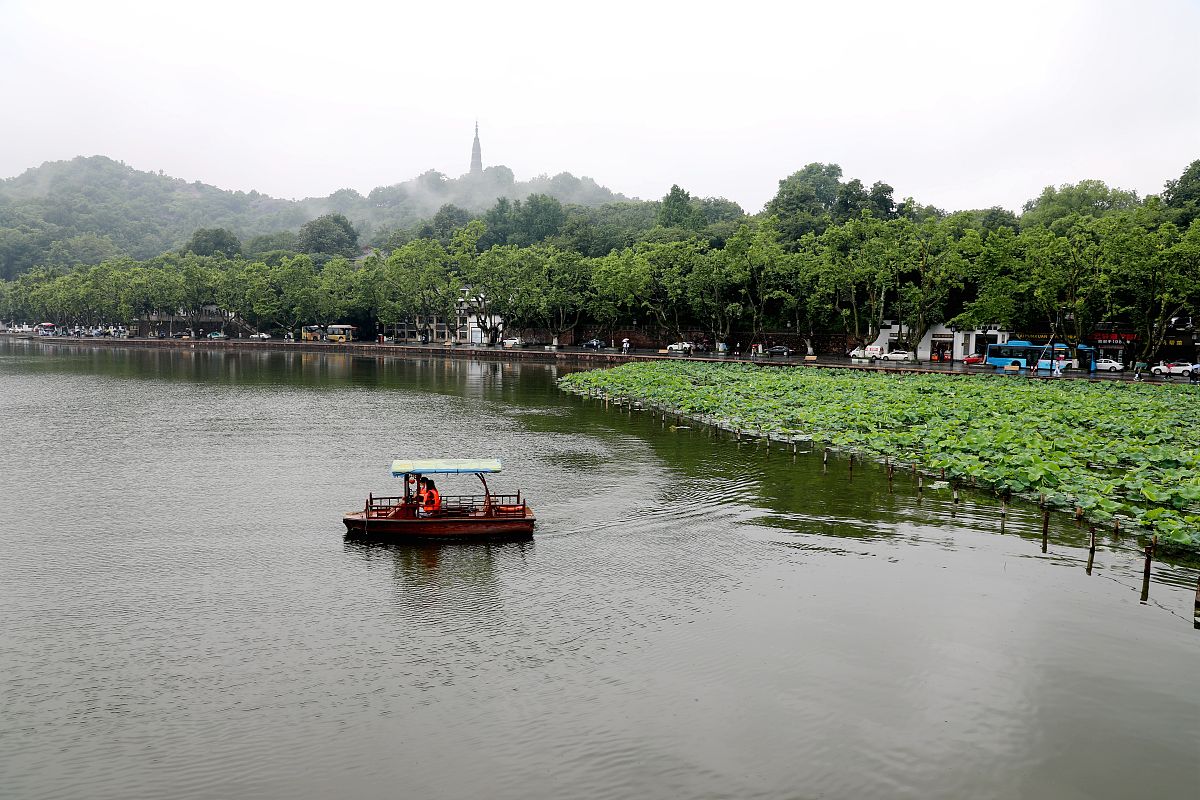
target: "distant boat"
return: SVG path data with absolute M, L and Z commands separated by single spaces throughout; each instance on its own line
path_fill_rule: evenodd
M 520 493 L 505 495 L 491 493 L 483 475 L 501 472 L 501 462 L 497 460 L 455 459 L 429 460 L 395 460 L 391 466 L 392 476 L 404 478 L 403 496 L 368 496 L 363 509 L 342 516 L 349 536 L 373 538 L 444 540 L 514 538 L 531 538 L 536 520 L 533 512 Z M 440 507 L 427 511 L 421 508 L 416 489 L 418 479 L 425 475 L 475 474 L 482 483 L 484 493 L 476 495 L 440 495 Z

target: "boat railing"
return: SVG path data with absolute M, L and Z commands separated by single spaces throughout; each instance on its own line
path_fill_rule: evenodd
M 446 515 L 461 514 L 480 514 L 485 513 L 491 516 L 502 517 L 510 516 L 515 517 L 525 516 L 524 501 L 519 493 L 506 495 L 499 494 L 483 495 L 441 495 L 441 512 Z
M 386 496 L 377 496 L 372 494 L 368 497 L 367 504 L 367 509 L 372 512 L 387 512 L 404 503 L 405 498 L 401 496 L 390 497 Z
M 448 516 L 485 514 L 496 517 L 523 517 L 526 513 L 525 501 L 519 492 L 515 494 L 465 495 L 441 495 L 441 506 L 440 515 Z M 405 500 L 404 496 L 379 496 L 371 495 L 367 501 L 367 511 L 370 518 L 389 516 L 398 507 L 404 504 Z

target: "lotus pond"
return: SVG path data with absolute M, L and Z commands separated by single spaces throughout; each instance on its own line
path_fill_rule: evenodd
M 1190 386 L 1035 380 L 1012 376 L 903 375 L 805 367 L 785 368 L 657 361 L 627 364 L 609 369 L 570 374 L 559 381 L 562 389 L 581 394 L 640 402 L 737 431 L 794 440 L 810 440 L 891 463 L 910 464 L 954 482 L 991 490 L 1003 497 L 1025 497 L 1086 516 L 1094 522 L 1128 526 L 1158 535 L 1161 546 L 1200 553 L 1200 389 Z

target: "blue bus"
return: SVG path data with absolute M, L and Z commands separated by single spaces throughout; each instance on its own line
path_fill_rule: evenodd
M 1054 363 L 1061 356 L 1064 367 L 1079 369 L 1088 372 L 1095 372 L 1096 350 L 1084 344 L 1073 346 L 1063 343 L 1034 344 L 1023 340 L 1011 340 L 1005 344 L 988 344 L 986 355 L 986 363 L 998 367 L 1014 366 L 1023 369 L 1052 370 Z

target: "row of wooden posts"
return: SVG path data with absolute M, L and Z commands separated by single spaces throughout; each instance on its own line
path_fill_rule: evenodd
M 1144 549 L 1144 563 L 1140 599 L 1144 602 L 1148 600 L 1152 565 L 1157 549 L 1157 535 L 1154 535 Z M 1042 531 L 1041 552 L 1048 552 L 1049 523 L 1051 510 L 1042 494 L 1040 502 L 1042 509 Z M 1090 525 L 1086 574 L 1092 575 L 1096 546 L 1096 525 Z M 685 418 L 682 413 L 664 408 L 655 408 L 660 413 L 662 428 L 666 427 L 668 416 L 673 416 L 677 427 L 683 425 Z M 911 465 L 913 474 L 916 478 L 918 498 L 923 495 L 925 477 L 914 460 Z M 1200 578 L 1198 578 L 1193 619 L 1194 628 L 1200 629 Z M 889 495 L 893 490 L 895 466 L 888 458 L 884 464 L 888 481 Z M 813 441 L 784 438 L 780 440 L 785 446 L 790 443 L 793 460 L 799 454 L 799 441 Z M 827 445 L 822 450 L 822 471 L 828 471 L 830 449 Z M 645 410 L 644 404 L 625 400 L 630 416 L 634 410 Z M 740 429 L 729 429 L 740 449 L 743 433 Z M 848 456 L 848 469 L 852 481 L 855 459 L 855 455 L 852 451 Z M 772 442 L 770 434 L 766 433 L 754 438 L 764 438 L 769 458 Z M 714 423 L 708 423 L 710 437 L 715 437 L 722 426 Z M 1007 517 L 1007 501 L 1002 496 L 1000 513 L 1002 521 Z M 953 503 L 957 505 L 961 500 L 958 487 L 952 488 Z M 1083 519 L 1083 509 L 1078 506 L 1075 510 L 1075 519 L 1080 523 Z M 1120 536 L 1120 520 L 1114 520 L 1114 534 Z M 609 406 L 610 399 L 604 394 L 605 408 Z M 941 478 L 945 478 L 944 467 L 941 471 Z M 755 436 L 747 432 L 747 436 Z

